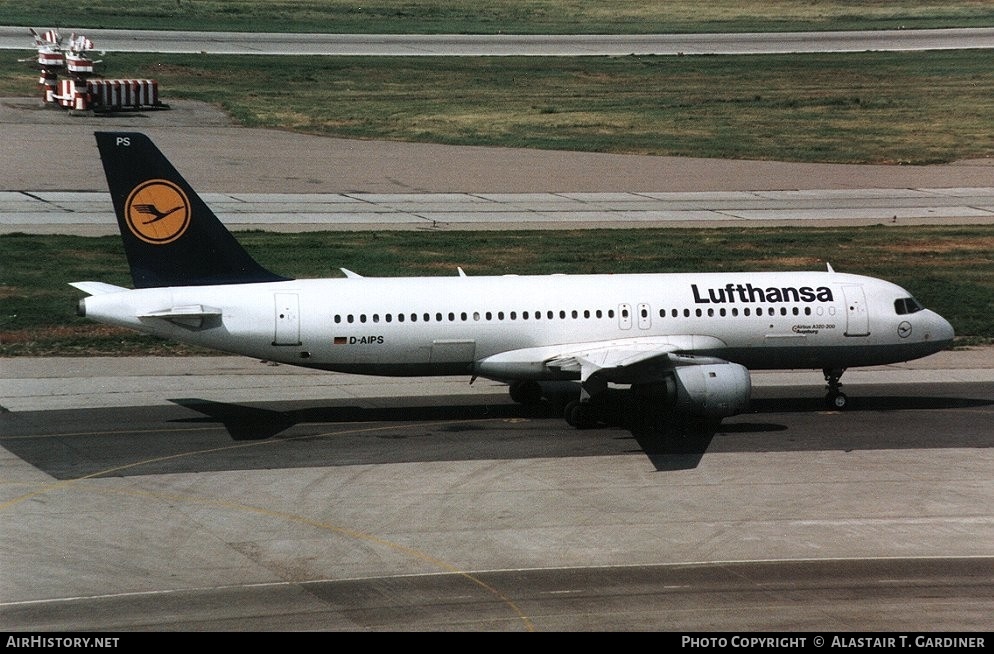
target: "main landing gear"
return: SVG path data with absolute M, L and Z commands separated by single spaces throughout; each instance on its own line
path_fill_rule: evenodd
M 838 410 L 842 410 L 846 408 L 848 403 L 848 399 L 846 395 L 840 391 L 841 386 L 840 379 L 846 369 L 824 369 L 823 371 L 827 386 L 828 392 L 826 396 L 826 402 L 829 407 Z
M 586 429 L 592 427 L 596 424 L 598 415 L 595 407 L 591 406 L 590 402 L 583 402 L 579 400 L 572 400 L 565 405 L 564 410 L 564 418 L 568 425 L 578 429 Z
M 576 398 L 575 389 L 572 394 L 568 391 L 553 392 L 548 398 L 553 404 L 563 407 L 563 417 L 570 426 L 580 429 L 594 427 L 603 417 L 603 412 L 600 403 L 590 402 L 589 396 L 582 401 Z M 509 391 L 512 400 L 525 406 L 533 406 L 539 404 L 545 396 L 546 390 L 537 381 L 517 381 L 510 384 Z M 566 401 L 571 394 L 573 399 Z M 581 391 L 581 396 L 585 394 Z

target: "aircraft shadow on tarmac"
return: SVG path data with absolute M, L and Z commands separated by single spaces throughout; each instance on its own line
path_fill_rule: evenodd
M 193 399 L 173 399 L 173 403 L 204 414 L 204 418 L 188 419 L 194 422 L 221 422 L 234 441 L 274 439 L 292 427 L 302 424 L 409 422 L 427 423 L 440 421 L 447 423 L 439 428 L 426 427 L 428 431 L 468 434 L 480 430 L 473 422 L 491 420 L 495 423 L 487 429 L 495 433 L 504 422 L 505 434 L 495 440 L 505 446 L 508 423 L 520 425 L 522 421 L 557 421 L 552 433 L 545 427 L 546 437 L 563 441 L 542 446 L 547 453 L 534 453 L 531 445 L 521 450 L 517 457 L 618 454 L 617 445 L 633 437 L 639 448 L 626 448 L 627 453 L 645 452 L 658 471 L 695 468 L 717 432 L 713 429 L 697 429 L 679 425 L 673 428 L 642 424 L 606 424 L 597 429 L 579 431 L 560 424 L 562 409 L 558 403 L 547 403 L 526 407 L 515 404 L 460 405 L 371 408 L 348 406 L 278 410 Z M 451 447 L 444 459 L 467 459 L 490 458 L 481 453 L 492 450 L 470 437 L 474 451 L 465 451 L 464 447 Z M 585 447 L 582 453 L 563 451 L 562 444 L 585 442 L 588 447 L 602 439 L 603 449 Z M 604 439 L 605 430 L 628 432 L 624 437 Z M 516 456 L 513 452 L 505 450 L 495 456 Z M 412 437 L 395 433 L 393 439 L 406 439 Z M 768 432 L 766 427 L 757 425 L 749 428 Z M 529 430 L 529 440 L 534 436 L 534 430 Z
M 24 429 L 35 436 L 20 438 L 9 429 L 3 447 L 57 479 L 69 479 L 98 474 L 128 475 L 441 461 L 544 458 L 631 455 L 646 457 L 657 471 L 685 470 L 699 467 L 707 454 L 745 452 L 834 451 L 897 449 L 994 448 L 990 389 L 983 385 L 970 393 L 877 395 L 859 393 L 845 412 L 827 411 L 821 397 L 798 397 L 795 391 L 772 393 L 768 390 L 754 399 L 749 412 L 725 420 L 715 429 L 688 431 L 682 427 L 662 431 L 647 423 L 605 425 L 579 431 L 566 425 L 556 403 L 525 407 L 511 402 L 506 396 L 448 396 L 431 405 L 422 398 L 385 398 L 365 400 L 366 406 L 325 401 L 295 401 L 252 404 L 233 404 L 195 398 L 173 398 L 174 407 L 154 407 L 137 414 L 134 408 L 71 410 L 58 419 L 73 432 L 79 424 L 129 424 L 141 414 L 143 422 L 131 431 L 112 428 L 73 435 L 56 428 L 41 437 L 35 419 L 58 412 L 42 412 L 26 421 Z
M 527 407 L 506 402 L 482 403 L 476 397 L 443 405 L 386 406 L 382 407 L 278 405 L 276 409 L 176 398 L 175 403 L 204 415 L 187 421 L 221 423 L 233 441 L 287 438 L 306 441 L 318 437 L 297 436 L 287 430 L 304 425 L 350 425 L 361 431 L 361 425 L 384 425 L 358 438 L 370 448 L 365 451 L 366 462 L 382 461 L 378 443 L 385 439 L 410 442 L 414 449 L 392 447 L 388 456 L 396 461 L 478 459 L 496 457 L 525 458 L 533 456 L 591 456 L 625 453 L 647 456 L 658 471 L 697 468 L 705 452 L 889 449 L 928 447 L 994 447 L 994 435 L 985 430 L 956 435 L 944 429 L 941 438 L 936 438 L 923 415 L 944 423 L 941 411 L 994 406 L 994 400 L 958 397 L 866 395 L 855 398 L 846 412 L 827 411 L 823 398 L 756 398 L 747 414 L 728 419 L 716 427 L 682 423 L 660 425 L 641 420 L 611 420 L 596 429 L 576 430 L 563 424 L 560 405 L 551 402 Z M 912 429 L 890 429 L 894 412 L 923 412 L 909 418 Z M 793 425 L 796 416 L 809 417 L 802 428 Z M 399 430 L 390 429 L 390 423 L 408 423 Z M 785 414 L 792 419 L 783 423 L 776 418 Z

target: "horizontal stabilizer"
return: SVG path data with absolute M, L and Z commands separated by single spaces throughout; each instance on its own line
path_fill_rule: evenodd
M 69 285 L 82 291 L 90 295 L 100 295 L 125 291 L 130 289 L 102 282 L 86 281 L 70 283 Z

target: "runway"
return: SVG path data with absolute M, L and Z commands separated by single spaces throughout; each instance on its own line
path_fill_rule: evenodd
M 5 360 L 2 390 L 4 562 L 0 598 L 0 627 L 9 630 L 228 630 L 771 631 L 986 630 L 994 603 L 993 549 L 994 358 L 986 349 L 936 354 L 936 360 L 847 372 L 852 412 L 825 412 L 819 373 L 757 373 L 751 412 L 728 419 L 713 437 L 691 441 L 660 439 L 621 425 L 581 431 L 568 429 L 553 407 L 526 409 L 513 404 L 499 384 L 464 379 L 384 380 L 271 366 L 243 358 Z
M 606 56 L 723 54 L 727 55 L 824 52 L 905 51 L 994 47 L 994 29 L 982 28 L 808 32 L 617 35 L 397 34 L 305 34 L 128 30 L 88 29 L 75 30 L 93 40 L 102 51 L 226 54 L 373 56 Z M 30 49 L 33 44 L 27 28 L 0 26 L 0 49 Z M 65 34 L 73 30 L 61 27 Z

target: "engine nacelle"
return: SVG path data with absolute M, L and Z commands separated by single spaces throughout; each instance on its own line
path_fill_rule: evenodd
M 731 363 L 675 367 L 674 372 L 676 391 L 674 407 L 677 411 L 699 417 L 722 418 L 738 414 L 748 408 L 751 394 L 751 379 L 748 370 L 739 364 Z
M 652 404 L 689 416 L 711 418 L 722 418 L 738 414 L 748 408 L 751 394 L 751 379 L 747 368 L 734 363 L 675 366 L 672 375 L 661 384 L 654 384 L 649 387 L 640 387 L 636 392 Z

